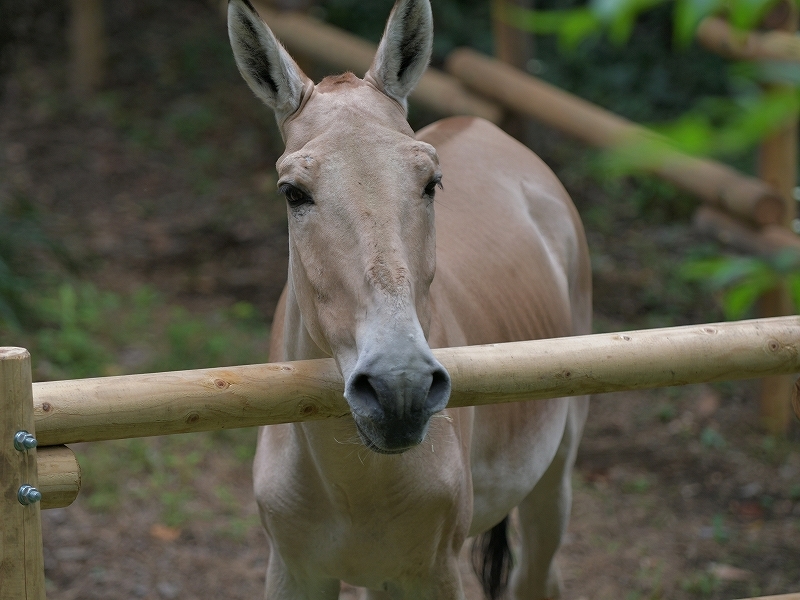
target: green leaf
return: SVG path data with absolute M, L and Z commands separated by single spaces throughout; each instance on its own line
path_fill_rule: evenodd
M 571 12 L 564 21 L 561 28 L 559 41 L 562 47 L 566 49 L 574 49 L 583 40 L 600 30 L 601 24 L 597 17 L 588 10 L 584 9 L 578 9 Z
M 719 128 L 710 144 L 714 153 L 728 153 L 740 151 L 750 147 L 792 119 L 797 113 L 799 105 L 797 92 L 793 90 L 774 90 L 765 94 L 742 109 L 725 125 Z
M 796 312 L 800 311 L 800 273 L 796 273 L 789 276 L 787 282 L 791 296 L 793 301 L 795 313 Z
M 558 35 L 562 44 L 569 48 L 574 48 L 579 42 L 600 29 L 601 22 L 589 9 L 550 10 L 533 10 L 511 4 L 500 2 L 495 17 L 519 29 L 542 35 Z
M 721 265 L 717 272 L 712 275 L 710 282 L 715 289 L 721 289 L 732 285 L 745 279 L 767 275 L 771 275 L 771 271 L 766 263 L 759 259 L 747 257 L 742 257 L 738 258 L 731 258 Z
M 711 148 L 711 142 L 713 138 L 713 128 L 707 116 L 699 112 L 690 112 L 668 126 L 657 128 L 658 132 L 666 137 L 673 145 L 683 152 L 690 154 L 707 154 Z
M 742 317 L 755 302 L 760 294 L 760 290 L 747 286 L 741 286 L 729 291 L 723 295 L 722 302 L 723 309 L 726 319 L 731 320 L 736 320 Z
M 630 10 L 630 6 L 633 0 L 590 0 L 590 9 L 602 22 L 609 23 L 618 18 L 620 14 L 626 13 Z
M 598 19 L 609 26 L 609 38 L 613 42 L 620 45 L 628 40 L 635 24 L 636 20 L 640 13 L 644 12 L 666 1 L 667 0 L 590 0 L 590 9 Z
M 714 258 L 690 260 L 683 263 L 680 268 L 679 273 L 682 278 L 689 281 L 699 281 L 708 280 L 730 259 L 726 257 L 714 257 Z
M 800 251 L 793 248 L 785 248 L 767 260 L 774 271 L 780 274 L 786 275 L 795 273 L 800 275 Z
M 727 4 L 728 8 L 728 17 L 731 24 L 735 27 L 741 29 L 752 29 L 756 27 L 771 7 L 778 3 L 779 0 L 728 0 Z
M 765 61 L 757 63 L 753 72 L 756 79 L 762 83 L 785 84 L 790 84 L 796 86 L 800 84 L 800 64 L 793 62 L 772 60 L 774 61 Z
M 725 292 L 723 296 L 723 310 L 727 319 L 733 320 L 742 318 L 745 314 L 763 294 L 772 289 L 778 284 L 778 278 L 772 273 L 761 273 L 748 278 L 738 285 Z
M 723 0 L 677 0 L 675 6 L 673 21 L 674 21 L 674 40 L 677 46 L 684 48 L 689 46 L 694 38 L 697 27 L 702 19 L 714 13 L 722 6 Z
M 734 284 L 748 277 L 754 277 L 764 273 L 771 273 L 770 269 L 764 262 L 754 258 L 744 257 L 717 257 L 715 258 L 686 262 L 681 269 L 681 275 L 688 280 L 705 281 L 713 290 L 719 290 Z

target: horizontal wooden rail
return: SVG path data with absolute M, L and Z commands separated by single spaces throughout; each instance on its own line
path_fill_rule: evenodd
M 453 389 L 449 406 L 454 407 L 760 377 L 767 375 L 800 373 L 800 316 L 657 329 L 480 346 L 438 349 L 433 352 L 451 374 Z M 41 445 L 47 445 L 200 431 L 340 417 L 350 413 L 342 395 L 343 382 L 332 358 L 294 362 L 41 383 L 34 384 L 34 409 L 36 433 Z
M 738 60 L 766 60 L 800 62 L 800 38 L 793 34 L 785 31 L 751 32 L 737 30 L 724 19 L 717 17 L 708 17 L 701 22 L 696 34 L 699 41 L 708 49 L 726 57 Z
M 800 252 L 800 237 L 787 228 L 777 225 L 770 225 L 760 228 L 755 228 L 723 211 L 707 205 L 702 205 L 696 211 L 693 218 L 693 223 L 696 229 L 703 234 L 712 236 L 721 242 L 746 253 L 768 256 L 786 249 L 793 249 Z
M 518 112 L 536 119 L 591 145 L 604 148 L 615 147 L 623 144 L 656 139 L 656 134 L 649 130 L 508 65 L 469 49 L 462 48 L 455 51 L 448 57 L 446 69 L 471 88 Z M 659 166 L 652 168 L 653 173 L 700 198 L 704 202 L 721 207 L 738 216 L 762 225 L 780 223 L 784 217 L 785 206 L 778 192 L 762 181 L 742 174 L 728 166 L 712 160 L 695 158 L 671 149 L 665 143 Z
M 368 70 L 377 51 L 376 45 L 318 20 L 297 12 L 278 12 L 271 8 L 263 1 L 255 0 L 253 3 L 262 17 L 280 40 L 289 50 L 344 71 L 353 71 L 361 77 Z M 468 91 L 455 77 L 430 67 L 409 97 L 412 102 L 416 102 L 443 116 L 460 115 L 472 115 L 481 117 L 498 124 L 503 117 L 503 110 L 495 104 Z

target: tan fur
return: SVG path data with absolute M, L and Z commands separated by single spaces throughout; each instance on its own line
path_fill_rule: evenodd
M 313 200 L 288 209 L 290 246 L 289 279 L 275 314 L 269 357 L 274 361 L 334 356 L 344 378 L 353 417 L 261 428 L 253 469 L 256 495 L 270 546 L 266 586 L 268 600 L 334 600 L 341 580 L 366 588 L 369 599 L 458 600 L 465 598 L 457 559 L 466 538 L 491 528 L 519 506 L 522 542 L 511 584 L 512 598 L 534 600 L 558 595 L 558 580 L 552 559 L 565 529 L 571 500 L 570 476 L 588 405 L 585 397 L 452 410 L 426 416 L 444 406 L 450 383 L 429 348 L 500 342 L 590 333 L 592 276 L 581 222 L 564 188 L 538 157 L 491 124 L 474 118 L 450 118 L 414 134 L 405 119 L 405 95 L 415 81 L 392 79 L 388 65 L 397 64 L 402 29 L 390 20 L 378 57 L 363 81 L 351 74 L 327 78 L 314 87 L 268 33 L 259 33 L 272 71 L 305 87 L 261 87 L 256 91 L 272 106 L 296 106 L 294 113 L 278 116 L 287 149 L 277 163 L 279 185 L 293 185 Z M 430 8 L 424 0 L 399 0 L 392 18 L 412 10 L 415 23 L 430 23 Z M 232 17 L 243 14 L 254 23 L 243 2 L 233 0 Z M 432 202 L 428 192 L 441 174 L 444 187 Z M 426 30 L 416 28 L 412 33 L 429 47 Z M 232 36 L 248 33 L 247 27 L 231 26 Z M 258 71 L 245 76 L 252 86 L 259 82 Z M 413 68 L 419 74 L 428 56 L 422 56 Z
M 578 413 L 570 444 L 576 444 L 585 408 L 585 399 L 566 399 L 445 411 L 421 446 L 400 456 L 384 457 L 359 449 L 352 421 L 279 426 L 262 430 L 255 468 L 259 497 L 268 507 L 275 492 L 304 500 L 281 503 L 287 512 L 264 516 L 266 521 L 293 524 L 283 536 L 294 541 L 304 540 L 297 561 L 309 566 L 306 543 L 322 549 L 327 562 L 339 549 L 346 559 L 338 572 L 332 564 L 324 575 L 380 589 L 384 582 L 404 578 L 397 566 L 409 560 L 432 528 L 444 539 L 429 540 L 422 553 L 443 552 L 444 557 L 428 556 L 416 576 L 444 572 L 456 577 L 454 562 L 464 537 L 486 531 L 525 499 L 552 463 L 563 437 L 569 409 Z M 452 118 L 427 127 L 416 137 L 436 147 L 445 183 L 436 198 L 436 274 L 430 289 L 431 320 L 429 338 L 432 347 L 479 344 L 589 333 L 592 297 L 588 256 L 578 216 L 562 186 L 539 158 L 487 122 L 469 118 Z M 303 354 L 288 354 L 285 348 L 306 335 L 287 315 L 286 300 L 294 295 L 287 287 L 276 315 L 271 348 L 273 360 L 323 356 L 319 349 Z M 342 527 L 342 523 L 329 523 L 331 513 L 345 514 L 349 533 L 332 548 L 320 540 L 321 532 Z M 337 473 L 330 481 L 316 483 L 313 494 L 283 480 L 315 479 Z M 314 449 L 294 449 L 291 456 L 311 454 L 300 460 L 286 462 L 286 444 L 313 442 Z M 550 594 L 554 587 L 548 561 L 538 587 Z M 448 475 L 443 498 L 430 489 L 431 483 Z M 346 470 L 348 486 L 336 479 Z M 431 598 L 461 597 L 456 593 Z M 557 498 L 558 488 L 548 492 Z M 394 541 L 392 531 L 402 536 Z

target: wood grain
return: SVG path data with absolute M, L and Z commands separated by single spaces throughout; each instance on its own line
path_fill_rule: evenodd
M 38 488 L 42 495 L 40 506 L 42 510 L 56 508 L 61 508 L 71 505 L 77 497 L 81 486 L 81 470 L 75 454 L 67 446 L 45 446 L 38 450 L 37 462 L 38 474 Z
M 453 389 L 449 406 L 454 407 L 760 377 L 767 375 L 800 373 L 800 316 L 786 317 L 480 346 L 438 349 L 434 353 L 451 375 Z M 317 360 L 34 384 L 34 410 L 40 443 L 50 445 L 250 426 L 349 416 L 341 377 L 332 359 Z
M 30 356 L 23 348 L 0 348 L 0 439 L 0 520 L 0 600 L 44 600 L 45 594 L 41 522 L 39 503 L 24 507 L 18 500 L 17 494 L 21 485 L 26 484 L 37 487 L 37 449 L 20 452 L 13 445 L 15 433 L 22 430 L 34 433 Z

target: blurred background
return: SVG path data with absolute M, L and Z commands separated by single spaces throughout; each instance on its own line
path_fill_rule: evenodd
M 36 381 L 265 362 L 272 313 L 285 280 L 288 243 L 284 202 L 276 192 L 275 161 L 284 149 L 272 115 L 249 91 L 233 63 L 220 2 L 203 0 L 0 1 L 0 344 L 30 349 Z M 575 515 L 560 559 L 568 598 L 730 598 L 800 590 L 800 427 L 792 421 L 764 429 L 757 381 L 608 395 L 595 398 L 575 477 Z M 260 598 L 265 564 L 264 544 L 250 487 L 253 429 L 75 446 L 85 482 L 74 506 L 44 512 L 45 564 L 49 599 Z M 451 51 L 464 45 L 500 57 L 537 77 L 638 123 L 653 124 L 679 148 L 711 152 L 744 174 L 759 175 L 759 141 L 775 133 L 757 70 L 709 51 L 690 37 L 681 41 L 672 3 L 642 9 L 627 2 L 627 31 L 613 18 L 576 29 L 581 3 L 544 0 L 535 3 L 547 27 L 501 19 L 489 0 L 433 0 L 436 34 L 432 66 L 442 70 Z M 540 154 L 567 187 L 583 218 L 592 253 L 596 332 L 759 317 L 758 297 L 779 287 L 790 302 L 798 280 L 796 253 L 762 252 L 696 225 L 697 198 L 659 179 L 620 167 L 611 158 L 546 125 L 506 112 L 502 124 Z M 287 6 L 377 44 L 393 1 L 324 0 Z M 410 120 L 415 130 L 440 117 L 427 106 L 411 104 Z M 317 80 L 334 70 L 319 60 L 298 55 L 301 66 Z M 792 84 L 795 71 L 783 64 L 781 74 Z M 758 128 L 741 115 L 762 114 Z

